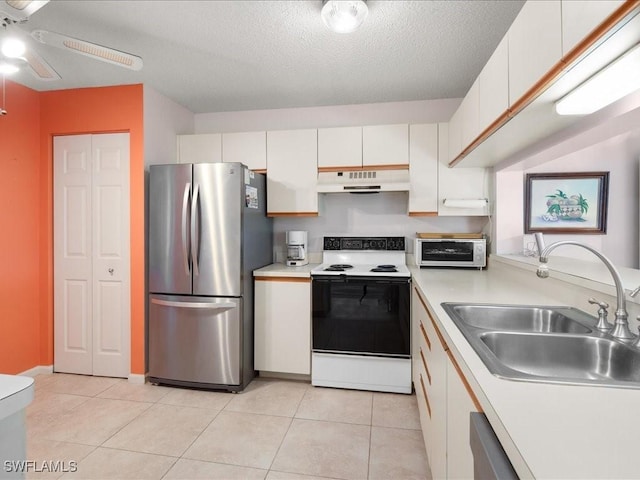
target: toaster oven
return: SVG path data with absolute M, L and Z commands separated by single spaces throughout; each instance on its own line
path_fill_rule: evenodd
M 447 238 L 416 238 L 414 252 L 416 264 L 421 267 L 466 267 L 483 269 L 486 265 L 486 242 L 485 238 L 469 239 Z

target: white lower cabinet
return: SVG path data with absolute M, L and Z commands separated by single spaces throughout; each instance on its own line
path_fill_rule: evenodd
M 254 299 L 255 310 L 254 355 L 254 368 L 259 371 L 310 375 L 311 362 L 311 287 L 310 278 L 294 277 L 256 277 Z
M 413 375 L 424 441 L 433 479 L 473 478 L 473 458 L 469 443 L 470 412 L 479 410 L 470 391 L 450 356 L 449 349 L 428 309 L 426 301 L 418 288 L 414 287 L 412 298 L 412 323 L 414 344 L 412 349 L 414 370 Z

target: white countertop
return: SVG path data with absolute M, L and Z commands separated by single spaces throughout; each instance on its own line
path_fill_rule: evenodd
M 318 263 L 310 263 L 306 265 L 297 267 L 289 267 L 285 264 L 281 263 L 274 263 L 253 271 L 253 277 L 295 277 L 310 278 L 310 273 L 312 269 L 319 265 Z
M 521 382 L 501 379 L 492 375 L 441 306 L 441 302 L 472 302 L 520 304 L 569 305 L 593 314 L 585 298 L 589 291 L 551 278 L 546 280 L 538 279 L 533 272 L 510 266 L 505 262 L 494 259 L 486 271 L 459 269 L 412 269 L 414 284 L 420 288 L 440 324 L 441 331 L 482 406 L 486 415 L 520 478 L 584 479 L 591 478 L 640 478 L 640 465 L 637 454 L 640 437 L 640 390 Z M 634 321 L 630 321 L 635 332 Z
M 9 416 L 25 408 L 33 400 L 34 394 L 34 379 L 30 377 L 22 376 L 0 374 L 0 421 Z

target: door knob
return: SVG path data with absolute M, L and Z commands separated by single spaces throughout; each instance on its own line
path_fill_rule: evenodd
M 109 268 L 108 271 L 108 272 L 112 277 L 114 273 L 114 269 L 113 268 Z

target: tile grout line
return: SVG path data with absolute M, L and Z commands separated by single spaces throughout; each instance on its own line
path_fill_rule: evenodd
M 301 397 L 297 404 L 289 423 L 287 430 L 284 434 L 272 459 L 266 473 L 265 478 L 267 477 L 278 455 L 287 435 L 289 432 L 293 423 L 294 418 L 295 419 L 301 404 L 309 391 L 311 389 L 307 387 L 304 393 Z

